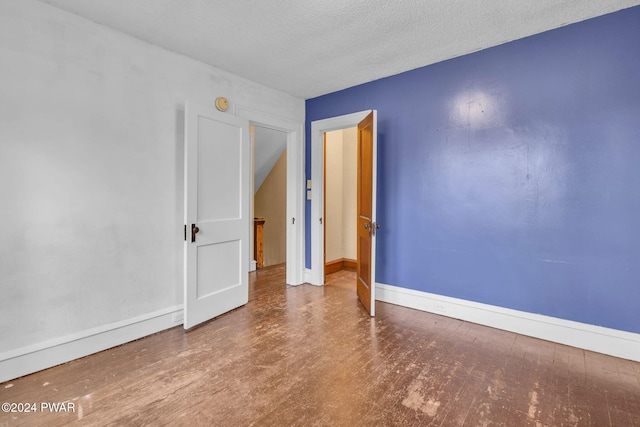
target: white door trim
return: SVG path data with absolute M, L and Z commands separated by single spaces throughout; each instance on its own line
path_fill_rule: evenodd
M 281 131 L 287 134 L 287 204 L 286 208 L 287 216 L 286 257 L 286 283 L 290 285 L 299 285 L 304 283 L 304 218 L 305 202 L 304 197 L 305 167 L 304 133 L 304 124 L 296 121 L 275 116 L 241 106 L 236 106 L 235 115 L 247 119 L 251 124 Z
M 311 123 L 311 172 L 312 186 L 311 209 L 311 272 L 310 283 L 314 285 L 324 285 L 324 228 L 320 220 L 323 216 L 324 206 L 324 133 L 335 130 L 355 127 L 373 110 L 367 110 L 359 112 L 310 122 Z M 375 177 L 376 154 L 374 151 L 374 168 L 373 172 Z M 374 190 L 373 198 L 374 208 L 376 201 L 376 194 Z M 372 274 L 375 268 L 374 258 L 372 258 Z M 372 275 L 372 283 L 374 283 Z

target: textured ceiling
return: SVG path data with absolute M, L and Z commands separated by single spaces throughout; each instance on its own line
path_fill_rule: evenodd
M 277 0 L 272 1 L 224 0 L 40 0 L 159 46 L 191 57 L 242 77 L 305 99 L 314 97 L 447 59 L 568 24 L 640 4 L 640 0 L 398 0 Z

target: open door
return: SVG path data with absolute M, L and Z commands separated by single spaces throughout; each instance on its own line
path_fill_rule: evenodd
M 205 107 L 188 104 L 186 108 L 185 134 L 185 253 L 184 304 L 184 328 L 189 329 L 196 325 L 247 303 L 248 299 L 249 232 L 250 224 L 249 214 L 251 170 L 250 143 L 247 120 Z
M 357 126 L 357 215 L 357 296 L 371 316 L 375 316 L 375 234 L 379 226 L 375 221 L 376 215 L 375 211 L 376 177 L 376 142 L 377 138 L 376 121 L 376 111 L 371 111 Z

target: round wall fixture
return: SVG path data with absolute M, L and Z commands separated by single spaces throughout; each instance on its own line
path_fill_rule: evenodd
M 224 97 L 217 97 L 215 101 L 215 105 L 218 110 L 223 112 L 227 110 L 229 105 L 228 100 Z

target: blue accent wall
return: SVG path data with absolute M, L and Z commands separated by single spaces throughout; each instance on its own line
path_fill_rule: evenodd
M 378 211 L 377 282 L 627 331 L 640 333 L 640 7 L 635 7 L 306 101 L 307 179 L 310 179 L 310 122 L 368 109 L 378 109 Z M 310 268 L 310 202 L 307 202 L 306 263 Z

